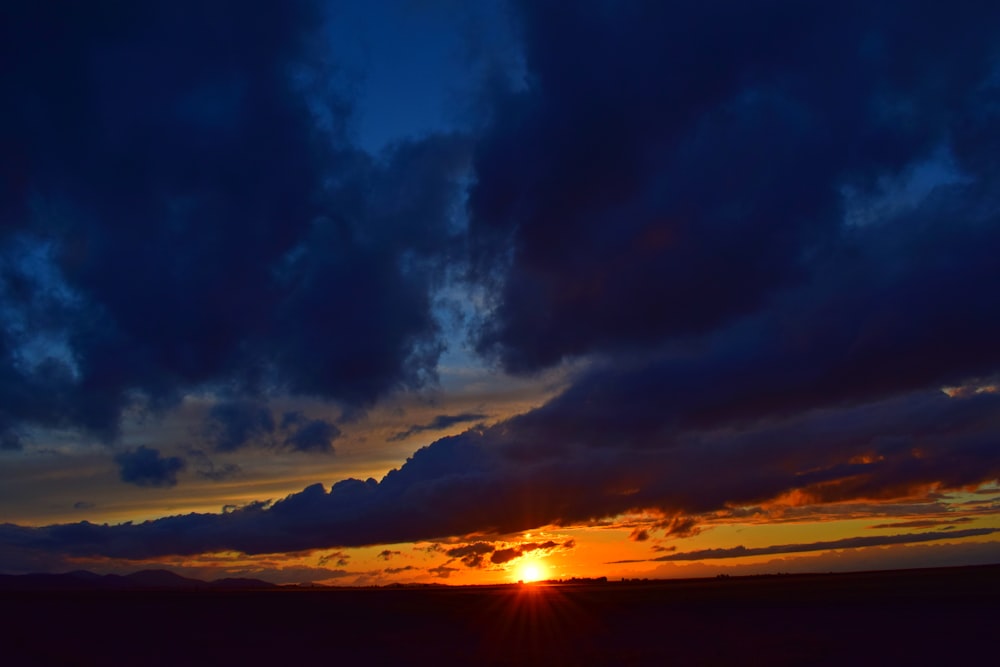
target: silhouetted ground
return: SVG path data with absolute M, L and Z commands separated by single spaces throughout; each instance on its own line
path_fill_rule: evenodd
M 1000 566 L 888 572 L 625 583 L 440 588 L 215 590 L 0 591 L 0 665 L 288 665 L 300 660 L 335 665 L 354 660 L 366 665 L 464 664 L 469 665 L 948 665 L 967 658 L 990 664 L 996 659 L 1000 608 Z

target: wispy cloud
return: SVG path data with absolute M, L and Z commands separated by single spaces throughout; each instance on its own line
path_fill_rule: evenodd
M 488 415 L 481 413 L 468 412 L 452 415 L 438 415 L 428 423 L 410 426 L 408 429 L 395 433 L 388 438 L 389 441 L 402 441 L 416 434 L 431 431 L 439 431 L 444 430 L 458 424 L 478 422 L 488 417 Z
M 868 527 L 874 529 L 913 528 L 928 528 L 938 526 L 946 526 L 974 521 L 973 517 L 965 516 L 953 518 L 933 518 L 878 524 Z
M 684 561 L 709 560 L 797 553 L 838 549 L 851 549 L 876 546 L 917 543 L 981 536 L 997 533 L 1000 529 L 981 528 L 976 529 L 881 536 L 865 536 L 798 544 L 773 545 L 764 547 L 750 547 L 740 546 L 725 548 L 714 548 L 674 553 L 650 559 L 612 561 L 608 564 L 662 561 Z

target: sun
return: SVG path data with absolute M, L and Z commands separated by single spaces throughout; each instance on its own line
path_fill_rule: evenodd
M 546 575 L 546 568 L 542 563 L 533 560 L 522 563 L 517 569 L 517 579 L 526 583 L 542 580 Z

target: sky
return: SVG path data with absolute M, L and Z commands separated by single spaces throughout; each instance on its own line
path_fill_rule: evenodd
M 0 479 L 0 573 L 162 569 L 207 579 L 244 575 L 285 584 L 493 583 L 539 578 L 651 578 L 1000 563 L 1000 4 L 983 1 L 558 2 L 518 0 L 36 2 L 13 0 L 0 7 Z

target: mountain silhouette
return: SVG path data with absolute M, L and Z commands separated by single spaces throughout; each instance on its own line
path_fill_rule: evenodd
M 276 584 L 252 578 L 227 578 L 211 581 L 206 581 L 182 576 L 167 570 L 151 569 L 124 575 L 109 574 L 103 575 L 83 570 L 57 574 L 36 573 L 20 575 L 0 575 L 0 590 L 48 590 L 52 591 L 69 590 L 197 590 L 222 589 L 226 590 L 279 588 Z

